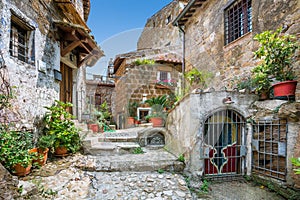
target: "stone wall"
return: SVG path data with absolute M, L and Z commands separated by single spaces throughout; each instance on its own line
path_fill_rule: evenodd
M 157 88 L 155 85 L 157 78 L 157 71 L 162 68 L 167 68 L 171 70 L 171 77 L 174 82 L 178 82 L 179 78 L 179 73 L 176 69 L 172 64 L 155 64 L 153 65 L 145 65 L 135 66 L 129 67 L 125 75 L 124 75 L 116 81 L 116 98 L 115 100 L 116 104 L 116 108 L 113 114 L 116 118 L 121 115 L 127 116 L 128 103 L 131 101 L 142 102 L 143 94 L 146 94 L 147 99 L 152 97 L 170 93 L 175 91 L 175 86 L 174 88 L 166 89 Z
M 226 88 L 232 88 L 236 87 L 236 82 L 250 75 L 250 70 L 258 63 L 254 58 L 253 53 L 258 47 L 258 43 L 253 41 L 254 35 L 265 30 L 274 30 L 282 26 L 286 28 L 286 33 L 299 35 L 300 24 L 299 11 L 299 1 L 295 0 L 286 0 L 282 1 L 274 0 L 253 0 L 252 3 L 252 33 L 249 33 L 224 47 L 224 8 L 231 0 L 212 0 L 205 3 L 202 7 L 198 8 L 196 12 L 189 20 L 185 27 L 186 35 L 186 68 L 189 69 L 195 67 L 201 70 L 214 72 L 215 77 L 214 81 L 209 82 L 211 86 L 218 90 Z M 300 96 L 300 84 L 298 84 L 297 97 L 298 101 Z M 299 74 L 299 60 L 295 65 L 297 74 Z
M 19 197 L 18 190 L 18 180 L 16 176 L 12 176 L 3 166 L 0 162 L 0 198 L 3 199 L 17 199 L 18 195 Z
M 293 157 L 299 157 L 300 148 L 299 144 L 300 134 L 300 125 L 299 121 L 300 117 L 300 103 L 277 100 L 258 101 L 257 95 L 235 92 L 216 92 L 197 94 L 191 94 L 182 99 L 168 115 L 167 124 L 166 144 L 165 148 L 178 156 L 183 154 L 186 161 L 186 170 L 197 176 L 204 174 L 204 161 L 201 157 L 204 150 L 203 144 L 204 124 L 208 117 L 217 111 L 224 110 L 232 110 L 241 114 L 245 119 L 246 126 L 244 132 L 246 150 L 245 163 L 245 174 L 250 175 L 253 173 L 252 168 L 252 154 L 253 146 L 252 139 L 254 130 L 253 127 L 258 121 L 270 123 L 272 120 L 283 119 L 287 119 L 287 129 L 282 131 L 286 131 L 286 139 L 280 138 L 280 142 L 286 142 L 286 157 L 281 157 L 283 161 L 286 183 L 282 182 L 287 186 L 299 189 L 300 177 L 294 174 L 293 167 L 290 159 Z M 233 103 L 229 104 L 224 104 L 224 98 L 230 96 Z M 276 138 L 276 127 L 275 125 L 273 134 L 268 137 Z M 267 152 L 273 152 L 275 155 L 279 148 L 278 149 L 264 150 Z M 276 161 L 271 161 L 272 167 L 277 168 Z M 266 144 L 265 148 L 270 144 L 267 140 Z M 263 176 L 268 179 L 269 175 Z M 285 134 L 281 135 L 282 138 Z
M 138 50 L 145 49 L 153 49 L 158 48 L 163 49 L 167 49 L 170 47 L 178 46 L 178 48 L 181 48 L 182 40 L 182 36 L 176 27 L 172 25 L 173 20 L 174 20 L 183 8 L 183 6 L 187 2 L 179 0 L 174 0 L 169 4 L 156 13 L 151 17 L 147 21 L 144 28 L 142 33 L 138 41 L 137 48 Z
M 55 36 L 56 34 L 52 24 L 53 20 L 52 16 L 56 16 L 56 19 L 60 17 L 59 11 L 55 5 L 50 0 L 36 1 L 30 1 L 4 0 L 0 2 L 1 15 L 0 34 L 1 48 L 6 66 L 10 85 L 14 87 L 14 99 L 12 99 L 12 108 L 3 114 L 12 116 L 10 122 L 15 121 L 17 128 L 25 127 L 32 130 L 45 113 L 45 106 L 51 106 L 55 99 L 59 99 L 60 86 L 60 82 L 55 79 L 54 74 L 54 70 L 60 70 L 60 45 Z M 32 46 L 29 47 L 31 51 L 31 60 L 28 64 L 14 57 L 10 56 L 9 49 L 10 40 L 11 18 L 12 12 L 28 25 L 33 28 L 31 36 Z M 73 70 L 73 102 L 74 106 L 73 111 L 74 114 L 80 116 L 80 108 L 85 100 L 77 99 L 81 96 L 76 92 L 85 90 L 84 80 L 85 76 L 85 67 Z
M 199 175 L 203 174 L 204 166 L 204 162 L 200 158 L 200 149 L 201 149 L 204 127 L 204 123 L 208 117 L 210 115 L 219 110 L 233 110 L 241 114 L 246 120 L 251 114 L 250 105 L 258 98 L 254 95 L 248 94 L 243 94 L 236 92 L 227 92 L 216 92 L 197 94 L 191 94 L 184 97 L 174 109 L 169 113 L 166 126 L 167 126 L 168 133 L 166 139 L 166 148 L 176 155 L 178 156 L 182 154 L 184 155 L 186 162 L 186 170 Z M 234 103 L 225 105 L 223 99 L 229 96 Z M 247 160 L 248 165 L 252 162 L 249 156 Z M 246 167 L 250 169 L 251 165 Z M 246 135 L 250 134 L 248 131 Z
M 3 42 L 3 56 L 8 69 L 9 79 L 10 85 L 14 87 L 14 94 L 15 98 L 12 101 L 12 112 L 19 128 L 23 126 L 27 128 L 32 129 L 35 122 L 42 116 L 45 111 L 44 106 L 48 106 L 53 103 L 54 99 L 58 99 L 59 95 L 59 82 L 55 81 L 54 78 L 53 70 L 60 66 L 60 54 L 59 43 L 48 35 L 51 35 L 50 26 L 50 22 L 47 18 L 47 15 L 52 15 L 51 11 L 42 5 L 37 5 L 35 1 L 30 3 L 23 1 L 2 1 L 3 8 L 1 14 L 2 21 L 1 26 L 1 39 Z M 35 62 L 29 64 L 21 61 L 16 58 L 10 56 L 9 51 L 10 32 L 11 20 L 11 10 L 15 13 L 27 23 L 36 29 L 34 30 L 35 44 Z M 39 70 L 39 66 L 44 65 L 46 68 Z M 37 11 L 32 10 L 35 7 L 40 7 Z

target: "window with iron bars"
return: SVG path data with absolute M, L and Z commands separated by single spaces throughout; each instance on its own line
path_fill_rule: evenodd
M 28 63 L 34 63 L 35 59 L 34 44 L 34 39 L 33 35 L 31 35 L 33 29 L 28 25 L 27 25 L 15 16 L 12 16 L 10 35 L 10 43 L 9 48 L 10 56 L 14 57 L 21 61 Z M 30 41 L 30 36 L 32 36 L 32 38 Z
M 237 0 L 228 7 L 225 10 L 225 25 L 224 29 L 225 31 L 225 45 L 226 45 L 235 40 L 239 38 L 249 32 L 252 32 L 252 11 L 251 0 Z

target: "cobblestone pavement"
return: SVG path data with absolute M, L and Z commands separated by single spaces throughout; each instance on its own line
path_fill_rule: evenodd
M 75 166 L 79 162 L 89 164 L 89 157 L 79 154 L 64 158 L 56 159 L 48 163 L 43 167 L 32 172 L 29 176 L 22 178 L 19 184 L 23 189 L 23 196 L 26 196 L 33 200 L 47 199 L 62 200 L 79 200 L 83 199 L 90 200 L 145 200 L 187 200 L 210 199 L 251 199 L 269 199 L 278 200 L 282 199 L 275 194 L 259 187 L 255 187 L 243 182 L 220 183 L 209 185 L 210 192 L 199 197 L 195 193 L 191 193 L 187 186 L 185 179 L 182 175 L 174 173 L 166 172 L 162 170 L 151 172 L 92 172 L 84 171 Z

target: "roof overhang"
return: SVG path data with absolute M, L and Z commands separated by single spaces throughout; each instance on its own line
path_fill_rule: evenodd
M 76 49 L 78 52 L 80 57 L 79 58 L 78 67 L 82 66 L 83 63 L 86 63 L 86 65 L 91 66 L 95 65 L 98 60 L 103 56 L 104 56 L 104 53 L 97 44 L 94 39 L 85 28 L 79 25 L 61 21 L 54 21 L 54 25 L 58 28 L 59 41 L 64 42 L 68 45 L 63 46 L 61 49 L 61 56 L 63 57 L 72 51 Z
M 59 8 L 60 8 L 62 12 L 69 22 L 80 25 L 85 28 L 87 32 L 90 32 L 90 30 L 87 25 L 86 23 L 78 12 L 72 1 L 73 0 L 54 0 L 54 1 Z M 89 2 L 84 1 L 85 9 L 89 4 Z M 88 14 L 89 13 L 89 9 L 88 8 L 88 13 L 84 12 L 84 15 Z M 85 17 L 87 16 L 83 16 Z
M 192 17 L 195 12 L 196 12 L 197 8 L 199 8 L 208 0 L 190 0 L 189 2 L 182 11 L 176 18 L 173 22 L 172 24 L 175 26 L 184 26 L 187 21 L 188 21 L 190 17 Z
M 89 16 L 91 4 L 90 6 L 90 0 L 83 0 L 84 14 L 84 20 L 87 21 Z

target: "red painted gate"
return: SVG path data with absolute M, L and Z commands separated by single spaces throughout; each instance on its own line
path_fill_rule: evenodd
M 231 176 L 242 175 L 244 170 L 245 142 L 245 122 L 243 117 L 238 113 L 232 110 L 222 110 L 216 112 L 210 116 L 208 118 L 205 122 L 203 138 L 202 153 L 203 151 L 202 157 L 204 160 L 205 167 L 204 172 L 206 177 L 217 177 Z

